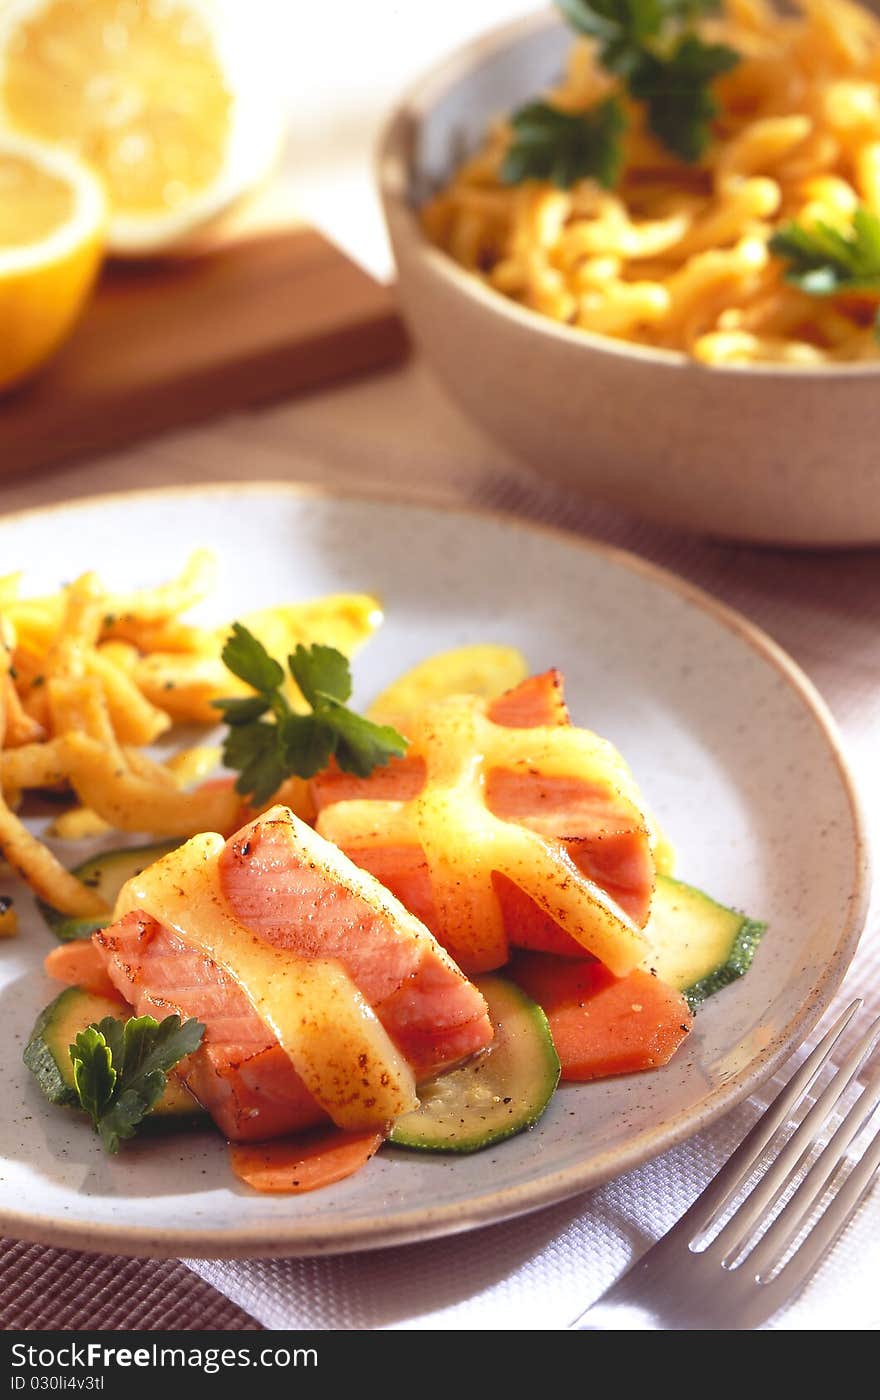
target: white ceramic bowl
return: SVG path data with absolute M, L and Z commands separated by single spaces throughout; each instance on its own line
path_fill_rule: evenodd
M 484 429 L 537 469 L 584 493 L 676 527 L 754 542 L 820 546 L 851 546 L 880 543 L 880 365 L 865 364 L 808 370 L 764 366 L 712 369 L 675 352 L 644 348 L 555 323 L 495 293 L 427 242 L 415 209 L 481 141 L 489 121 L 547 87 L 558 75 L 572 34 L 550 14 L 539 14 L 470 43 L 432 70 L 400 104 L 385 130 L 379 153 L 379 183 L 397 264 L 400 302 L 421 350 L 453 397 Z

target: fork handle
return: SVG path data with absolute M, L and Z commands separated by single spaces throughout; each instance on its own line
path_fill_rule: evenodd
M 595 1331 L 616 1330 L 666 1330 L 660 1320 L 646 1308 L 630 1302 L 614 1302 L 605 1297 L 598 1300 L 570 1324 L 566 1330 L 591 1330 Z

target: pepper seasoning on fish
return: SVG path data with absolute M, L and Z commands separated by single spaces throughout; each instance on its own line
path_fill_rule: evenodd
M 182 1065 L 182 1078 L 230 1139 L 250 1142 L 286 1134 L 327 1119 L 350 1131 L 381 1130 L 416 1103 L 416 1084 L 487 1046 L 493 1034 L 484 999 L 424 926 L 375 880 L 283 807 L 274 807 L 227 840 L 212 834 L 197 836 L 129 881 L 118 898 L 115 923 L 93 936 L 114 986 L 136 1012 L 198 1018 L 207 1027 L 202 1047 Z
M 527 679 L 494 700 L 449 696 L 413 715 L 408 753 L 362 779 L 331 766 L 310 782 L 319 831 L 383 883 L 441 940 L 469 975 L 503 967 L 515 946 L 579 959 L 593 953 L 620 978 L 642 962 L 649 948 L 642 933 L 649 915 L 656 876 L 651 833 L 633 777 L 612 744 L 572 725 L 564 699 L 562 674 L 554 670 Z

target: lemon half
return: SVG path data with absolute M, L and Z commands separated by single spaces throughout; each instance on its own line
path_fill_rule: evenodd
M 220 6 L 210 0 L 9 0 L 0 17 L 0 113 L 7 126 L 74 151 L 103 179 L 109 201 L 108 248 L 120 255 L 146 255 L 170 247 L 224 209 L 267 172 L 278 149 L 281 129 L 278 106 L 268 84 L 261 84 L 259 56 Z
M 0 390 L 14 384 L 41 364 L 68 334 L 92 286 L 102 258 L 106 208 L 103 186 L 91 171 L 70 154 L 14 135 L 0 133 L 0 366 Z

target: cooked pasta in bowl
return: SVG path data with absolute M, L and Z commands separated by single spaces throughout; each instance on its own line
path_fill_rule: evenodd
M 558 0 L 557 9 L 503 29 L 463 49 L 424 78 L 391 119 L 381 147 L 380 179 L 404 309 L 429 360 L 466 410 L 519 455 L 591 495 L 685 528 L 766 543 L 844 545 L 880 542 L 880 471 L 873 445 L 880 422 L 876 377 L 880 359 L 880 20 L 870 7 L 847 0 L 800 0 L 783 8 L 762 0 L 673 0 L 662 6 L 616 0 Z

